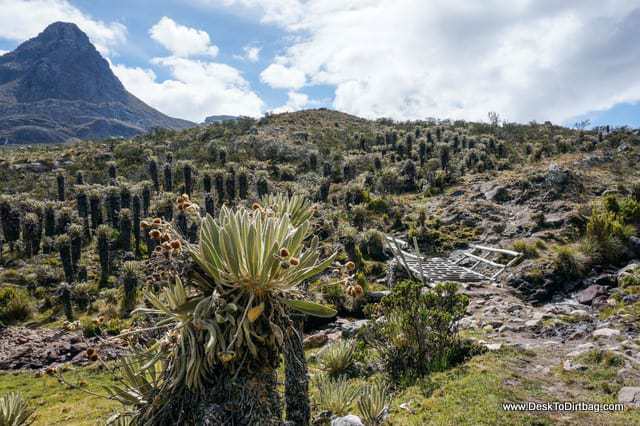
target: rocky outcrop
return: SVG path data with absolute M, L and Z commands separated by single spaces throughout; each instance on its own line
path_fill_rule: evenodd
M 102 139 L 114 137 L 130 137 L 160 127 L 177 129 L 189 127 L 194 123 L 169 117 L 148 106 L 127 91 L 111 70 L 108 63 L 93 46 L 86 35 L 75 24 L 58 22 L 49 26 L 36 37 L 23 43 L 15 50 L 0 57 L 0 144 L 15 143 L 49 143 L 62 142 L 72 139 Z

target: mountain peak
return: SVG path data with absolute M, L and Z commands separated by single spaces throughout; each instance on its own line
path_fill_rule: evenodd
M 76 40 L 85 42 L 90 44 L 89 38 L 86 35 L 76 24 L 67 22 L 58 21 L 53 23 L 48 26 L 40 33 L 38 37 L 50 39 L 69 40 Z
M 71 124 L 78 129 L 67 133 L 84 138 L 108 136 L 129 136 L 156 127 L 167 127 L 182 128 L 192 123 L 170 118 L 151 108 L 129 93 L 112 71 L 108 63 L 95 48 L 88 37 L 75 23 L 55 22 L 46 27 L 41 33 L 17 47 L 14 51 L 0 57 L 0 141 L 4 127 L 7 133 L 15 134 L 15 121 L 7 121 L 10 117 L 20 116 L 19 123 L 36 123 L 39 127 L 43 121 L 55 126 Z M 25 121 L 25 114 L 33 114 L 36 118 Z M 68 138 L 63 135 L 56 140 Z M 9 124 L 2 125 L 3 120 Z M 29 127 L 29 135 L 33 134 Z M 42 120 L 43 114 L 47 120 Z

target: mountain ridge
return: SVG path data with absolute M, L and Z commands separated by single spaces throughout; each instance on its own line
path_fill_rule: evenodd
M 37 36 L 24 42 L 13 51 L 0 56 L 0 144 L 27 143 L 53 143 L 76 139 L 103 139 L 113 137 L 130 137 L 157 128 L 181 129 L 193 126 L 191 122 L 170 117 L 154 109 L 127 91 L 112 71 L 108 63 L 95 48 L 85 33 L 72 23 L 57 22 L 50 25 Z

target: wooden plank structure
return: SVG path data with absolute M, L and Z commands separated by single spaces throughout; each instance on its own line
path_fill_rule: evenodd
M 407 242 L 395 237 L 387 235 L 385 239 L 388 247 L 394 257 L 390 264 L 390 271 L 392 271 L 399 265 L 403 267 L 411 277 L 421 280 L 426 285 L 433 286 L 438 282 L 448 281 L 463 282 L 496 281 L 500 274 L 515 263 L 522 256 L 520 252 L 477 245 L 470 245 L 468 251 L 463 251 L 461 257 L 454 261 L 441 257 L 428 258 L 421 256 L 416 240 L 413 241 L 416 254 L 405 251 L 410 247 Z M 499 263 L 489 258 L 493 255 L 505 255 L 512 258 L 506 263 Z M 480 265 L 487 269 L 496 269 L 489 273 L 479 270 Z M 474 263 L 470 266 L 463 266 L 468 263 Z

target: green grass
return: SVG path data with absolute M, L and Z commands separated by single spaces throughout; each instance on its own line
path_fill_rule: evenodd
M 32 373 L 21 372 L 13 374 L 0 374 L 0 394 L 11 392 L 19 392 L 35 410 L 35 426 L 44 425 L 91 425 L 102 424 L 115 409 L 121 407 L 118 403 L 102 398 L 90 395 L 80 390 L 72 389 L 58 382 L 56 378 L 48 376 L 37 377 Z M 83 390 L 89 391 L 101 394 L 105 393 L 101 386 L 112 383 L 112 374 L 108 372 L 103 372 L 90 368 L 83 368 L 66 372 L 64 376 L 67 381 L 76 384 L 80 383 Z

